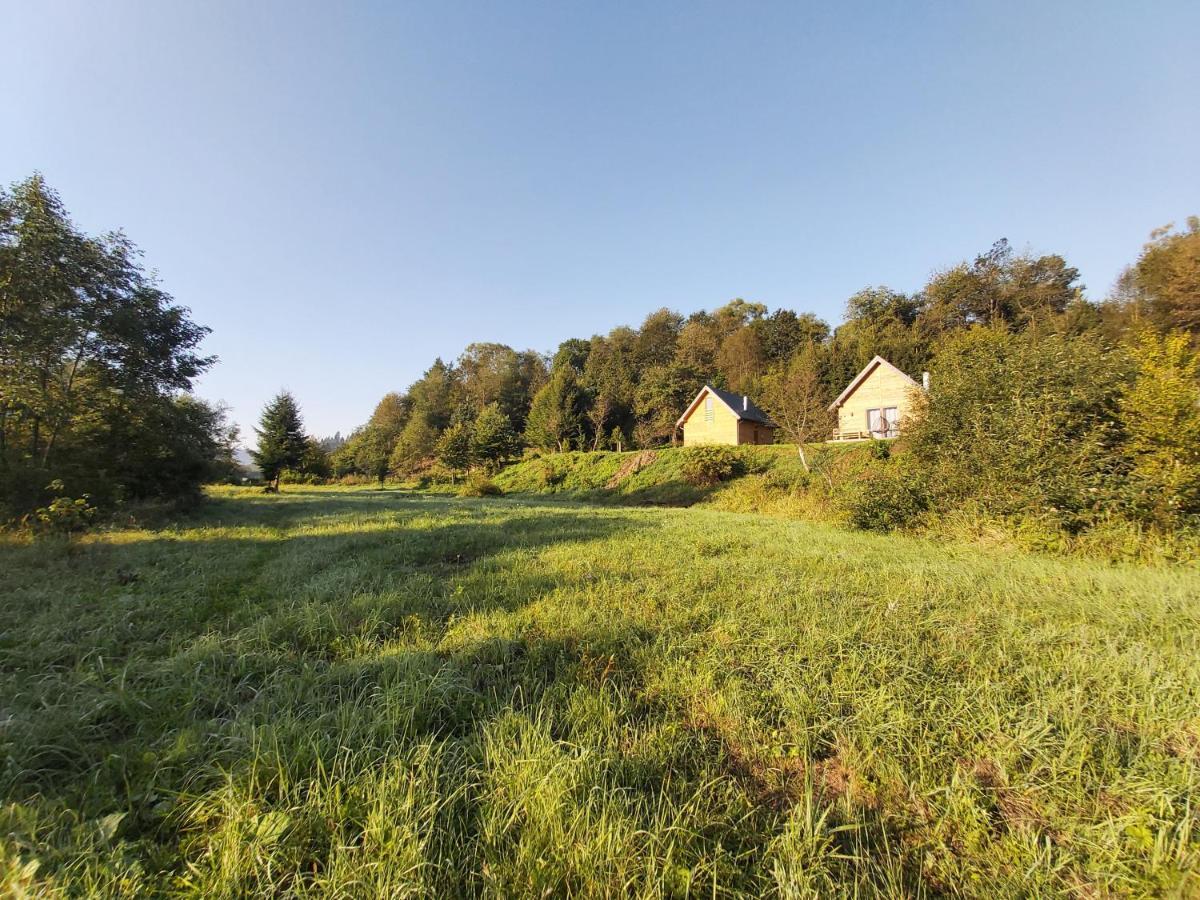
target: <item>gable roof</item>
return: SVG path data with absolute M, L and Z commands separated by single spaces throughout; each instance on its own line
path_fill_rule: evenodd
M 831 411 L 840 407 L 854 392 L 865 379 L 880 366 L 884 366 L 898 374 L 915 387 L 919 387 L 918 383 L 908 375 L 877 354 L 854 378 L 829 407 Z
M 707 391 L 718 399 L 740 420 L 756 422 L 771 427 L 777 427 L 770 417 L 745 396 L 717 389 L 706 383 L 692 402 L 687 408 L 676 423 L 676 427 L 681 426 L 699 404 Z

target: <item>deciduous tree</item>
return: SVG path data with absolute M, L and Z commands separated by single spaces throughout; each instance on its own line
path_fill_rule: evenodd
M 563 364 L 553 370 L 549 380 L 534 397 L 526 426 L 525 439 L 531 446 L 566 451 L 582 434 L 581 396 L 575 369 L 572 365 Z
M 482 409 L 474 422 L 471 438 L 471 451 L 473 459 L 493 471 L 514 455 L 519 450 L 519 441 L 509 419 L 497 403 L 492 403 Z
M 798 353 L 782 368 L 769 373 L 764 380 L 763 406 L 783 432 L 797 447 L 801 462 L 806 472 L 811 471 L 804 448 L 805 443 L 827 440 L 834 423 L 834 415 L 828 410 L 829 398 L 821 379 L 815 346 L 811 346 Z

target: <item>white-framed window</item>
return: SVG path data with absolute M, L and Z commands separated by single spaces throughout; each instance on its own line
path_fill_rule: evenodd
M 706 422 L 711 423 L 714 421 L 714 407 L 712 395 L 706 395 L 704 403 L 704 417 Z

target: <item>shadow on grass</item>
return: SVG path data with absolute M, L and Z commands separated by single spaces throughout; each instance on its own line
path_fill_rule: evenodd
M 9 771 L 0 775 L 6 793 L 23 788 L 68 795 L 86 786 L 86 774 L 116 757 L 128 759 L 203 721 L 232 722 L 254 707 L 262 691 L 297 673 L 334 677 L 336 666 L 380 652 L 391 643 L 436 646 L 451 619 L 517 610 L 575 582 L 538 567 L 535 556 L 546 548 L 604 540 L 619 532 L 653 527 L 653 522 L 612 513 L 594 516 L 400 495 L 380 498 L 290 491 L 281 498 L 217 500 L 194 520 L 200 528 L 129 544 L 98 543 L 0 548 L 8 596 L 0 614 L 0 669 L 8 682 L 0 691 Z M 221 523 L 286 528 L 316 517 L 336 516 L 343 529 L 331 534 L 228 538 L 207 530 Z M 477 664 L 455 650 L 438 663 L 471 668 Z M 451 508 L 458 517 L 442 523 L 419 519 Z M 523 659 L 543 658 L 526 648 Z M 379 516 L 395 508 L 396 519 Z
M 146 869 L 170 879 L 194 859 L 197 828 L 186 803 L 220 805 L 221 790 L 239 791 L 267 808 L 292 784 L 313 782 L 347 756 L 376 762 L 439 741 L 478 764 L 488 731 L 506 714 L 555 710 L 547 723 L 553 738 L 583 745 L 571 698 L 577 690 L 620 693 L 623 717 L 658 725 L 669 714 L 641 694 L 641 660 L 656 635 L 631 623 L 566 626 L 550 637 L 526 611 L 560 591 L 579 592 L 588 576 L 540 565 L 539 553 L 657 527 L 655 518 L 617 511 L 560 511 L 504 501 L 464 501 L 389 491 L 343 494 L 292 489 L 280 496 L 217 498 L 186 527 L 145 541 L 64 546 L 36 578 L 28 564 L 0 614 L 0 713 L 4 719 L 0 794 L 10 801 L 70 810 L 84 822 L 122 813 L 118 836 Z M 698 786 L 726 767 L 735 780 L 746 780 L 701 734 L 663 742 L 655 755 L 628 754 L 605 775 L 615 796 L 672 797 L 676 808 L 687 809 Z M 762 803 L 712 821 L 694 838 L 696 859 L 721 851 L 746 860 L 762 853 L 787 811 Z M 329 534 L 221 535 L 216 527 L 290 529 L 330 520 Z M 467 839 L 487 798 L 474 793 L 460 803 L 462 838 Z M 303 871 L 317 871 L 329 850 L 320 841 L 304 852 Z M 480 892 L 467 869 L 452 875 L 451 893 Z M 0 565 L 10 556 L 47 554 L 37 547 L 0 549 Z M 42 860 L 49 874 L 76 861 L 51 853 Z M 744 890 L 757 888 L 750 865 Z M 312 825 L 331 834 L 344 825 Z

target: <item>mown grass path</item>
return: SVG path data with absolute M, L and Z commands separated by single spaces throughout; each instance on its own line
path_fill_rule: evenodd
M 1200 577 L 1196 570 L 1102 567 L 1092 562 L 1010 555 L 717 511 L 606 508 L 515 500 L 465 500 L 392 491 L 292 489 L 278 497 L 224 489 L 196 516 L 164 530 L 103 533 L 68 544 L 0 545 L 0 893 L 351 896 L 902 896 L 1159 895 L 1195 891 L 1200 838 Z

